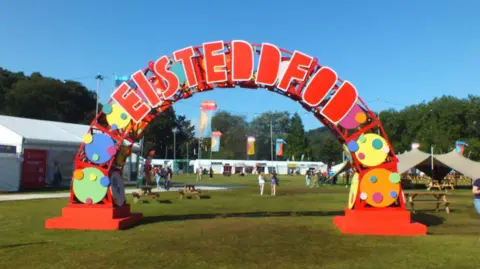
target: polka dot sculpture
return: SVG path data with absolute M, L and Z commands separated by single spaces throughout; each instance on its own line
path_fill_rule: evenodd
M 104 164 L 110 160 L 116 155 L 117 151 L 114 141 L 109 135 L 105 134 L 86 134 L 84 137 L 85 149 L 85 153 L 89 161 L 90 161 L 96 164 Z
M 95 204 L 103 200 L 107 192 L 110 182 L 109 178 L 103 174 L 103 172 L 95 168 L 86 168 L 84 169 L 78 169 L 74 171 L 73 176 L 73 181 L 72 188 L 76 198 L 80 201 L 86 204 Z
M 265 89 L 294 100 L 315 117 L 334 134 L 342 144 L 348 164 L 354 172 L 344 216 L 334 217 L 334 223 L 345 234 L 412 235 L 426 234 L 425 226 L 411 223 L 409 212 L 405 208 L 404 197 L 397 169 L 397 159 L 380 122 L 358 96 L 356 88 L 349 82 L 340 79 L 333 70 L 320 65 L 316 59 L 305 54 L 289 52 L 267 43 L 250 45 L 244 42 L 212 42 L 178 51 L 176 57 L 162 57 L 135 74 L 135 83 L 131 80 L 119 86 L 112 95 L 112 99 L 92 122 L 75 159 L 75 167 L 69 205 L 64 209 L 62 217 L 48 220 L 45 226 L 51 228 L 101 229 L 120 229 L 138 222 L 139 216 L 132 213 L 125 199 L 122 173 L 125 157 L 130 154 L 133 142 L 138 141 L 151 121 L 178 101 L 215 88 L 232 88 Z M 220 54 L 225 56 L 225 65 L 212 67 L 204 60 L 206 55 Z M 303 78 L 298 78 L 298 72 L 304 73 Z M 233 44 L 239 44 L 237 54 Z

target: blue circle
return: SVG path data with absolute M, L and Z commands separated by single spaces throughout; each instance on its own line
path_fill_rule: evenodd
M 111 105 L 109 104 L 105 104 L 102 109 L 103 113 L 107 115 L 113 112 L 111 111 L 113 110 Z
M 121 113 L 120 117 L 122 120 L 126 120 L 128 116 L 126 115 L 128 114 L 122 113 Z
M 112 124 L 111 126 L 111 130 L 117 130 L 118 128 L 117 124 Z
M 110 183 L 110 181 L 108 177 L 106 176 L 105 176 L 101 178 L 100 183 L 103 187 L 108 187 Z
M 352 140 L 352 141 L 349 142 L 347 148 L 348 146 L 348 148 L 350 152 L 354 152 L 358 151 L 359 147 L 358 143 L 357 142 Z
M 397 194 L 398 195 L 396 191 L 392 191 L 391 190 L 390 195 L 392 198 L 397 198 Z
M 380 150 L 383 146 L 383 144 L 381 140 L 379 139 L 375 139 L 372 141 L 372 145 L 374 149 Z
M 371 175 L 370 180 L 372 183 L 376 183 L 377 181 L 377 177 L 376 176 L 372 176 Z
M 111 137 L 106 134 L 101 133 L 99 134 L 93 134 L 93 138 L 91 143 L 85 145 L 85 152 L 88 160 L 96 164 L 103 164 L 109 161 L 113 156 L 109 155 L 107 149 L 110 147 L 114 147 L 114 141 Z M 94 161 L 94 155 L 98 155 L 98 159 Z

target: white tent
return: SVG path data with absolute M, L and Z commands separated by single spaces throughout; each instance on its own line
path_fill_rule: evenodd
M 18 154 L 9 151 L 5 152 L 1 151 L 0 154 L 0 192 L 14 192 L 20 190 L 20 179 L 21 159 Z M 8 145 L 2 146 L 4 149 Z M 15 151 L 15 148 L 11 148 Z
M 51 183 L 53 180 L 54 162 L 60 163 L 60 170 L 63 178 L 70 178 L 73 168 L 73 160 L 82 142 L 83 135 L 88 131 L 90 125 L 84 125 L 23 118 L 0 115 L 0 144 L 15 146 L 19 155 L 24 154 L 26 150 L 42 150 L 47 151 L 47 155 L 46 160 L 41 160 L 46 169 L 43 176 L 46 183 Z M 131 151 L 138 152 L 140 148 L 136 143 Z M 24 179 L 20 174 L 19 177 Z M 21 165 L 25 166 L 25 162 Z

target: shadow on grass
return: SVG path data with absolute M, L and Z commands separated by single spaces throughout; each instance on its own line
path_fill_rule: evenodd
M 143 225 L 160 222 L 174 221 L 197 220 L 213 219 L 226 218 L 251 218 L 274 217 L 282 217 L 305 216 L 333 216 L 342 215 L 344 211 L 318 212 L 319 211 L 300 211 L 296 212 L 256 212 L 234 213 L 203 214 L 176 215 L 149 216 L 144 216 L 140 224 Z
M 21 247 L 25 246 L 38 245 L 42 245 L 48 243 L 46 242 L 35 242 L 31 243 L 28 243 L 16 244 L 0 245 L 0 249 L 5 249 Z
M 411 221 L 413 222 L 417 222 L 425 225 L 428 227 L 433 226 L 437 226 L 443 224 L 445 220 L 443 217 L 436 216 L 431 214 L 429 214 L 422 212 L 417 212 L 419 213 L 411 214 Z

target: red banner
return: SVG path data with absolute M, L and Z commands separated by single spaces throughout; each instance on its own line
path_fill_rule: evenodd
M 21 184 L 22 188 L 41 188 L 45 187 L 45 180 L 47 161 L 47 150 L 41 150 L 25 149 L 23 157 L 24 158 L 22 168 L 22 179 Z

